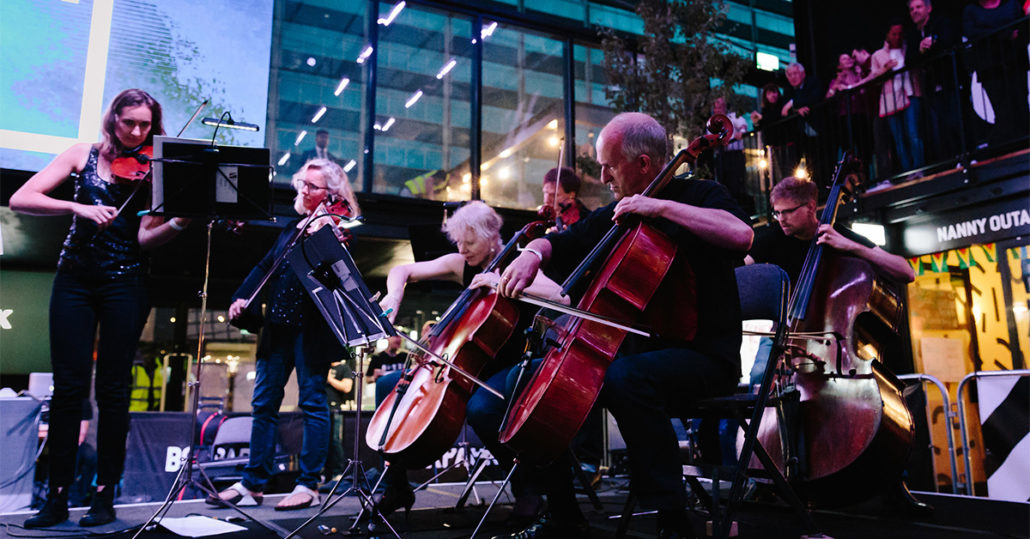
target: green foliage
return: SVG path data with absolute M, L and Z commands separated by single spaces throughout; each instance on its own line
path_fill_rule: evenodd
M 609 85 L 605 94 L 617 112 L 637 111 L 649 114 L 665 127 L 670 136 L 677 134 L 689 140 L 701 134 L 704 125 L 710 115 L 712 102 L 719 96 L 731 94 L 730 88 L 742 81 L 752 61 L 733 53 L 714 34 L 725 18 L 723 0 L 640 0 L 635 10 L 644 23 L 644 34 L 634 42 L 628 42 L 609 29 L 602 30 L 606 69 Z

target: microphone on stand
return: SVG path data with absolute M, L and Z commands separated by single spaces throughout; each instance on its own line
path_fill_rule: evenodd
M 210 117 L 206 117 L 201 120 L 202 124 L 215 127 L 223 127 L 231 129 L 238 129 L 248 131 L 259 131 L 259 126 L 256 124 L 235 121 L 230 116 L 227 120 L 222 121 L 217 118 Z

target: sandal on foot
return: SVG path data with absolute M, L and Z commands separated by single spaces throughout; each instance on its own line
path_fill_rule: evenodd
M 263 493 L 253 492 L 248 489 L 239 482 L 238 482 L 219 493 L 210 495 L 205 500 L 206 504 L 224 507 L 230 504 L 238 507 L 253 506 L 261 505 L 263 500 Z M 222 495 L 232 491 L 233 495 L 227 498 L 223 498 Z
M 294 510 L 307 508 L 320 503 L 319 493 L 303 485 L 296 485 L 291 494 L 282 500 L 275 506 L 275 510 L 280 511 Z

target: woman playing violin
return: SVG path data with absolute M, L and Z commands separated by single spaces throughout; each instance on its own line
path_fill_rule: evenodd
M 329 410 L 324 385 L 330 363 L 342 359 L 347 353 L 335 337 L 286 260 L 277 267 L 267 284 L 268 301 L 265 316 L 265 328 L 261 335 L 257 353 L 255 385 L 251 404 L 253 420 L 250 443 L 250 456 L 241 481 L 208 498 L 208 504 L 222 505 L 226 502 L 241 506 L 262 504 L 264 487 L 273 473 L 278 414 L 290 372 L 296 368 L 299 393 L 298 404 L 303 413 L 303 442 L 300 454 L 300 472 L 293 492 L 278 503 L 276 510 L 301 509 L 319 503 L 317 488 L 327 455 L 329 439 Z M 321 210 L 320 205 L 332 203 L 330 195 L 341 200 L 345 217 L 357 217 L 360 211 L 346 175 L 337 164 L 326 159 L 313 159 L 304 164 L 292 179 L 296 192 L 294 210 L 304 217 Z M 298 218 L 288 223 L 273 246 L 252 270 L 235 294 L 229 310 L 230 318 L 237 318 L 246 306 L 247 300 L 278 257 L 288 248 L 296 230 L 306 220 Z M 328 222 L 333 217 L 326 215 L 309 222 L 312 228 L 321 221 Z
M 177 218 L 168 221 L 152 216 L 137 217 L 136 211 L 145 208 L 148 196 L 130 197 L 138 186 L 120 181 L 111 175 L 111 162 L 125 151 L 151 143 L 154 134 L 164 134 L 161 104 L 140 89 L 127 89 L 116 96 L 102 118 L 103 139 L 97 144 L 81 143 L 70 147 L 32 177 L 10 197 L 11 210 L 32 215 L 73 215 L 71 227 L 61 249 L 50 305 L 50 343 L 54 385 L 49 432 L 50 444 L 49 493 L 43 509 L 24 523 L 30 528 L 51 526 L 68 519 L 68 488 L 73 482 L 78 433 L 83 400 L 88 399 L 95 335 L 99 325 L 95 390 L 98 412 L 98 488 L 91 507 L 78 523 L 87 527 L 114 521 L 113 488 L 122 478 L 129 421 L 129 373 L 139 338 L 149 312 L 143 251 L 163 244 L 179 233 L 189 221 Z M 73 200 L 55 199 L 48 194 L 74 174 L 75 192 Z M 129 200 L 126 211 L 119 213 L 118 209 Z
M 387 294 L 379 304 L 393 321 L 403 300 L 406 283 L 427 280 L 445 280 L 459 283 L 469 288 L 485 286 L 495 288 L 499 278 L 498 273 L 482 271 L 503 248 L 500 233 L 502 220 L 495 210 L 481 201 L 473 201 L 459 208 L 444 224 L 443 230 L 458 249 L 457 253 L 446 254 L 433 260 L 397 266 L 390 270 L 387 280 Z M 521 309 L 520 324 L 513 333 L 516 337 L 511 338 L 485 370 L 482 377 L 489 387 L 503 389 L 507 368 L 518 360 L 525 343 L 522 330 L 531 322 L 533 309 Z M 407 481 L 405 470 L 400 466 L 391 466 L 384 477 L 385 490 L 376 506 L 384 516 L 401 507 L 410 508 L 414 501 L 414 495 Z M 497 443 L 497 424 L 487 425 L 473 423 L 470 419 L 470 425 L 502 466 L 513 458 L 511 451 Z M 496 409 L 502 413 L 507 403 L 478 388 L 468 402 L 468 415 L 482 416 L 475 411 L 482 409 Z M 527 293 L 565 303 L 569 301 L 560 295 L 560 286 L 541 274 L 537 278 L 533 286 L 526 289 Z M 376 402 L 378 406 L 395 386 L 402 375 L 402 371 L 394 371 L 376 380 Z M 522 494 L 517 483 L 513 480 L 513 488 L 517 497 Z

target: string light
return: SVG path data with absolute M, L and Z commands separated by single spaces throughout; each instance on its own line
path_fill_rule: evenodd
M 344 76 L 339 83 L 334 92 L 334 96 L 339 96 L 348 85 L 350 81 L 350 79 Z
M 406 6 L 406 2 L 402 1 L 393 7 L 391 11 L 386 18 L 382 18 L 378 19 L 378 23 L 384 26 L 389 26 L 396 18 L 399 14 Z
M 441 79 L 449 73 L 456 65 L 456 60 L 452 58 L 448 63 L 443 66 L 436 76 L 437 79 Z
M 423 95 L 423 90 L 419 89 L 408 99 L 405 105 L 405 108 L 409 108 L 415 104 Z
M 311 122 L 312 123 L 316 123 L 324 116 L 327 111 L 327 107 L 326 106 L 322 106 L 316 114 L 312 117 Z

